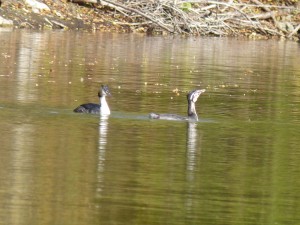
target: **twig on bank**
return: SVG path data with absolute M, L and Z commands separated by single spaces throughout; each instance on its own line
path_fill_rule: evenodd
M 244 33 L 248 35 L 256 33 L 265 35 L 290 37 L 296 35 L 299 30 L 299 26 L 295 27 L 292 32 L 287 32 L 277 20 L 278 15 L 284 16 L 284 14 L 277 9 L 291 9 L 293 7 L 264 4 L 258 0 L 251 0 L 247 3 L 239 0 L 227 0 L 229 2 L 213 0 L 184 0 L 179 1 L 169 0 L 130 0 L 126 1 L 110 0 L 97 1 L 103 5 L 109 7 L 121 13 L 130 20 L 130 23 L 125 22 L 117 23 L 132 26 L 129 24 L 141 24 L 141 26 L 147 26 L 149 23 L 149 30 L 161 31 L 163 30 L 170 33 L 204 35 L 212 34 L 213 35 L 233 35 Z
M 291 38 L 292 38 L 292 36 L 296 34 L 300 29 L 300 24 L 286 37 Z
M 119 7 L 138 14 L 150 20 L 155 23 L 162 28 L 171 33 L 175 32 L 173 31 L 175 30 L 173 30 L 167 26 L 163 24 L 159 21 L 156 20 L 142 12 L 136 9 L 124 6 L 123 4 L 118 3 L 106 0 L 102 0 L 102 2 L 105 2 Z

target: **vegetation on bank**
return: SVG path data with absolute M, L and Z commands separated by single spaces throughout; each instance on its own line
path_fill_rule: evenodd
M 300 0 L 294 0 L 214 0 L 69 0 L 0 0 L 0 26 L 11 26 L 19 28 L 44 29 L 87 29 L 111 31 L 124 32 L 140 32 L 150 34 L 169 34 L 219 36 L 245 36 L 253 38 L 270 38 L 274 37 L 291 39 L 296 40 L 300 40 Z

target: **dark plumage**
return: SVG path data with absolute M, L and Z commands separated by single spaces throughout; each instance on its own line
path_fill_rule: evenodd
M 201 89 L 199 90 L 195 90 L 191 91 L 187 94 L 188 108 L 187 117 L 174 114 L 163 114 L 151 113 L 149 114 L 149 118 L 154 119 L 171 120 L 175 120 L 194 121 L 198 121 L 198 117 L 196 111 L 195 104 L 198 98 L 201 94 L 205 92 L 205 89 Z
M 110 114 L 110 110 L 106 101 L 106 96 L 110 96 L 111 95 L 110 93 L 107 85 L 103 85 L 102 84 L 101 89 L 98 93 L 98 97 L 100 98 L 100 104 L 90 103 L 86 103 L 79 106 L 73 110 L 74 112 L 78 113 L 82 113 L 99 114 L 104 114 L 108 115 Z
M 100 106 L 99 104 L 91 103 L 85 103 L 87 104 L 83 104 L 74 109 L 73 111 L 77 113 L 84 113 L 99 114 L 100 110 Z

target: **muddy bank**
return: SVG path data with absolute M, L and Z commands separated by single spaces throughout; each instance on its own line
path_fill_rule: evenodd
M 120 20 L 122 18 L 109 9 L 105 9 L 99 4 L 95 5 L 93 4 L 80 4 L 59 0 L 51 0 L 40 1 L 48 7 L 48 9 L 39 9 L 27 4 L 26 1 L 14 0 L 2 0 L 0 11 L 0 26 L 19 28 L 40 29 L 77 29 L 92 30 L 94 29 L 106 31 L 124 32 L 128 32 L 128 29 L 114 23 L 116 17 Z M 1 18 L 5 20 L 1 25 Z
M 122 32 L 140 32 L 150 34 L 174 34 L 204 36 L 244 36 L 252 38 L 278 38 L 289 39 L 297 41 L 300 39 L 300 8 L 298 0 L 288 1 L 275 1 L 279 4 L 272 4 L 272 1 L 255 0 L 225 1 L 196 0 L 192 1 L 157 0 L 129 0 L 125 1 L 121 0 L 104 0 L 100 1 L 94 0 L 76 0 L 71 1 L 63 0 L 45 0 L 41 1 L 33 0 L 1 0 L 0 15 L 0 26 L 8 26 L 16 28 L 43 29 L 77 29 Z

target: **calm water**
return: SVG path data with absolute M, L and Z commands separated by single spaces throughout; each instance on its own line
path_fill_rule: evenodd
M 0 30 L 0 37 L 0 162 L 0 225 L 36 224 L 91 225 L 97 224 L 114 225 L 168 224 L 173 225 L 194 224 L 217 225 L 298 224 L 300 220 L 300 83 L 300 45 L 292 42 L 255 41 L 215 38 L 146 37 L 139 35 L 73 32 L 35 32 Z M 207 92 L 200 96 L 196 108 L 201 120 L 197 123 L 166 121 L 152 121 L 147 118 L 148 112 L 175 113 L 182 115 L 186 113 L 186 92 L 196 88 L 206 88 Z M 101 83 L 107 83 L 113 96 L 108 99 L 113 114 L 108 118 L 91 115 L 76 115 L 71 111 L 81 103 L 98 101 L 97 92 Z

